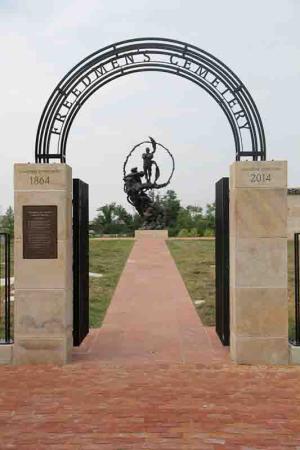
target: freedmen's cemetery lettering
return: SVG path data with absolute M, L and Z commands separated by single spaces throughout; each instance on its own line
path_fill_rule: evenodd
M 167 39 L 142 38 L 120 42 L 104 48 L 84 59 L 71 70 L 61 81 L 52 94 L 43 112 L 39 125 L 36 140 L 36 162 L 49 162 L 54 159 L 66 162 L 66 147 L 70 128 L 80 108 L 96 90 L 100 89 L 108 83 L 123 76 L 139 72 L 147 72 L 151 71 L 164 72 L 185 78 L 204 89 L 218 104 L 226 115 L 232 130 L 235 143 L 236 160 L 249 156 L 256 160 L 266 160 L 266 149 L 264 133 L 262 122 L 254 102 L 245 86 L 237 76 L 219 60 L 212 55 L 194 46 L 178 41 Z
M 57 259 L 57 205 L 53 206 L 23 206 L 23 259 Z
M 190 72 L 199 77 L 228 104 L 238 124 L 239 130 L 250 129 L 250 124 L 243 107 L 236 97 L 236 91 L 230 89 L 211 71 L 207 67 L 199 65 L 191 59 L 173 55 L 169 56 L 162 52 L 157 52 L 153 53 L 145 52 L 113 59 L 104 64 L 97 66 L 93 69 L 76 85 L 69 91 L 64 92 L 66 97 L 60 109 L 55 116 L 55 121 L 51 132 L 60 135 L 62 125 L 65 121 L 72 108 L 77 107 L 78 98 L 83 95 L 88 86 L 92 86 L 115 70 L 121 70 L 140 63 L 148 64 L 163 63 L 170 66 L 177 71 L 183 71 Z

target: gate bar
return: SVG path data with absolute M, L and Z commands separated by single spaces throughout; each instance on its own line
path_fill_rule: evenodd
M 215 297 L 216 331 L 223 345 L 227 347 L 230 343 L 230 319 L 229 296 L 229 239 L 229 177 L 224 177 L 215 183 L 216 191 L 215 236 Z
M 5 279 L 4 294 L 4 342 L 6 344 L 11 343 L 11 313 L 10 302 L 11 297 L 10 274 L 10 265 L 11 261 L 10 248 L 10 235 L 7 233 L 0 233 L 0 239 L 4 241 L 4 281 Z
M 295 281 L 295 338 L 294 345 L 299 346 L 300 346 L 300 282 L 299 259 L 299 237 L 300 233 L 295 233 L 294 236 L 294 259 Z

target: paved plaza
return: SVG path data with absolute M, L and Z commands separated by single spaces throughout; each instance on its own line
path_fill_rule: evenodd
M 87 449 L 118 450 L 165 449 L 169 450 L 232 449 L 275 449 L 300 448 L 300 369 L 295 367 L 238 366 L 230 362 L 227 348 L 222 347 L 213 330 L 202 325 L 179 273 L 164 241 L 143 239 L 136 241 L 123 272 L 101 329 L 92 331 L 81 346 L 74 351 L 73 362 L 63 367 L 47 365 L 29 366 L 1 366 L 0 371 L 0 449 Z

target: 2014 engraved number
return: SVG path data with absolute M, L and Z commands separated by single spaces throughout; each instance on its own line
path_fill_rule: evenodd
M 32 176 L 31 175 L 30 180 L 31 185 L 41 185 L 48 184 L 50 183 L 50 179 L 49 176 L 45 177 L 41 176 Z
M 271 181 L 271 174 L 269 173 L 251 173 L 250 175 L 250 179 L 251 183 L 269 182 Z

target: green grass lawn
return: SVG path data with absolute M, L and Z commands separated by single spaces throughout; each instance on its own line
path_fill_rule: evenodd
M 187 287 L 193 302 L 203 299 L 205 303 L 199 305 L 195 304 L 196 309 L 204 324 L 210 326 L 215 324 L 215 253 L 214 241 L 198 240 L 194 241 L 182 240 L 173 240 L 168 242 L 168 246 Z M 293 338 L 294 328 L 294 279 L 293 242 L 288 242 L 288 269 L 289 303 L 289 335 Z
M 90 278 L 90 328 L 100 327 L 104 318 L 105 314 L 110 302 L 120 276 L 133 244 L 133 240 L 109 240 L 105 241 L 90 239 L 90 272 L 103 274 L 103 277 L 99 278 Z
M 169 240 L 168 246 L 193 301 L 193 302 L 202 301 L 206 302 L 199 305 L 195 305 L 197 311 L 200 316 L 202 321 L 205 325 L 212 326 L 215 322 L 215 259 L 214 240 Z

